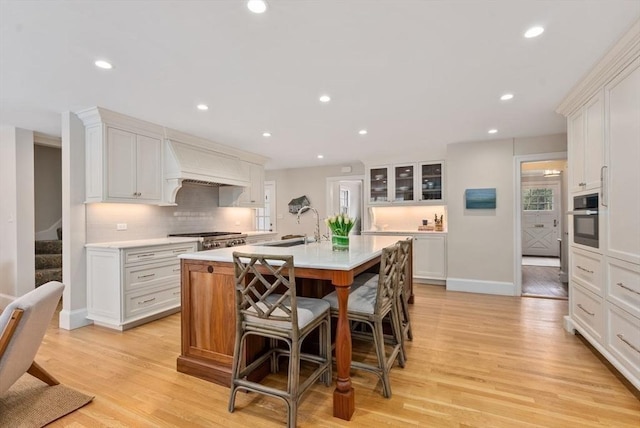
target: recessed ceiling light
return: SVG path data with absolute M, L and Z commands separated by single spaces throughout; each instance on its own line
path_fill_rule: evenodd
M 498 130 L 496 129 L 491 129 L 487 132 L 490 134 L 494 134 L 498 132 Z
M 321 154 L 318 154 L 317 157 L 318 159 L 322 159 L 325 157 Z
M 319 99 L 321 102 L 326 103 L 330 101 L 331 100 L 330 96 L 329 96 L 325 94 L 325 95 L 320 96 Z
M 197 107 L 198 110 L 205 111 L 209 109 L 209 107 L 205 104 L 198 104 Z
M 361 135 L 365 135 L 369 132 L 365 129 L 363 129 L 358 132 Z
M 111 69 L 113 68 L 112 64 L 106 61 L 102 60 L 96 60 L 94 64 L 98 67 L 104 69 Z
M 263 132 L 263 137 L 271 137 L 272 134 L 269 132 Z
M 507 100 L 513 99 L 514 95 L 510 93 L 505 93 L 507 94 L 503 94 L 500 98 L 500 100 L 506 101 Z
M 252 12 L 258 14 L 264 13 L 266 11 L 267 7 L 266 1 L 262 0 L 251 0 L 247 1 L 247 8 Z
M 532 38 L 536 37 L 540 35 L 544 32 L 544 28 L 540 26 L 534 26 L 527 30 L 524 35 L 525 38 Z

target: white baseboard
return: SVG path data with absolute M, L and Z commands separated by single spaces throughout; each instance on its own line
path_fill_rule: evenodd
M 88 312 L 86 308 L 70 311 L 64 309 L 60 311 L 59 318 L 59 327 L 63 329 L 70 330 L 76 329 L 82 327 L 93 324 L 93 321 L 87 318 Z
M 447 278 L 446 283 L 446 287 L 447 291 L 454 291 L 474 293 L 512 296 L 516 295 L 515 291 L 515 287 L 513 283 L 506 282 L 490 281 L 456 278 Z
M 567 315 L 563 317 L 563 326 L 564 328 L 568 333 L 575 334 L 575 328 L 572 320 L 570 316 L 568 315 Z

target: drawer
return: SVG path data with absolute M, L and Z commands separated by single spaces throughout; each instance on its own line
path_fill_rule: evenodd
M 576 281 L 589 290 L 603 297 L 603 279 L 602 256 L 598 254 L 582 250 L 575 248 L 571 248 L 571 278 Z
M 143 264 L 126 267 L 124 271 L 124 288 L 125 292 L 132 291 L 145 287 L 157 286 L 165 283 L 169 283 L 175 285 L 179 285 L 180 279 L 180 263 L 177 258 L 175 261 Z
M 634 264 L 620 260 L 608 257 L 606 260 L 607 278 L 607 298 L 620 307 L 635 316 L 640 318 L 640 265 Z
M 607 348 L 616 358 L 619 362 L 627 368 L 636 378 L 640 378 L 640 319 L 609 303 L 607 306 L 608 328 L 607 341 Z
M 604 325 L 603 310 L 603 301 L 600 297 L 579 286 L 573 286 L 571 289 L 572 296 L 571 297 L 571 311 L 573 320 L 575 321 L 587 331 L 584 331 L 590 335 L 600 343 L 603 342 Z
M 125 322 L 131 318 L 148 315 L 172 308 L 179 307 L 181 300 L 181 292 L 179 286 L 170 286 L 165 288 L 145 289 L 146 290 L 125 294 Z
M 159 260 L 177 258 L 178 255 L 189 252 L 196 252 L 196 243 L 186 243 L 184 244 L 176 244 L 146 247 L 125 250 L 124 255 L 124 260 L 125 264 Z

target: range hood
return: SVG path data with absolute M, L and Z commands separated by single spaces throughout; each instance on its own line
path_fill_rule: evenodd
M 184 182 L 208 183 L 218 185 L 229 185 L 246 187 L 250 185 L 250 167 L 249 163 L 228 154 L 218 152 L 199 145 L 188 144 L 170 139 L 166 139 L 164 143 L 164 171 L 163 175 L 164 181 L 164 202 L 169 205 L 175 205 L 176 194 Z

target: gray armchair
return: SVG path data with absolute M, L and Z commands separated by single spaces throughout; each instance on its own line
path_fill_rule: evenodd
M 20 297 L 10 303 L 0 315 L 0 395 L 4 394 L 25 372 L 30 374 L 50 385 L 58 385 L 58 381 L 35 362 L 34 359 L 63 292 L 64 286 L 61 282 L 51 281 Z

